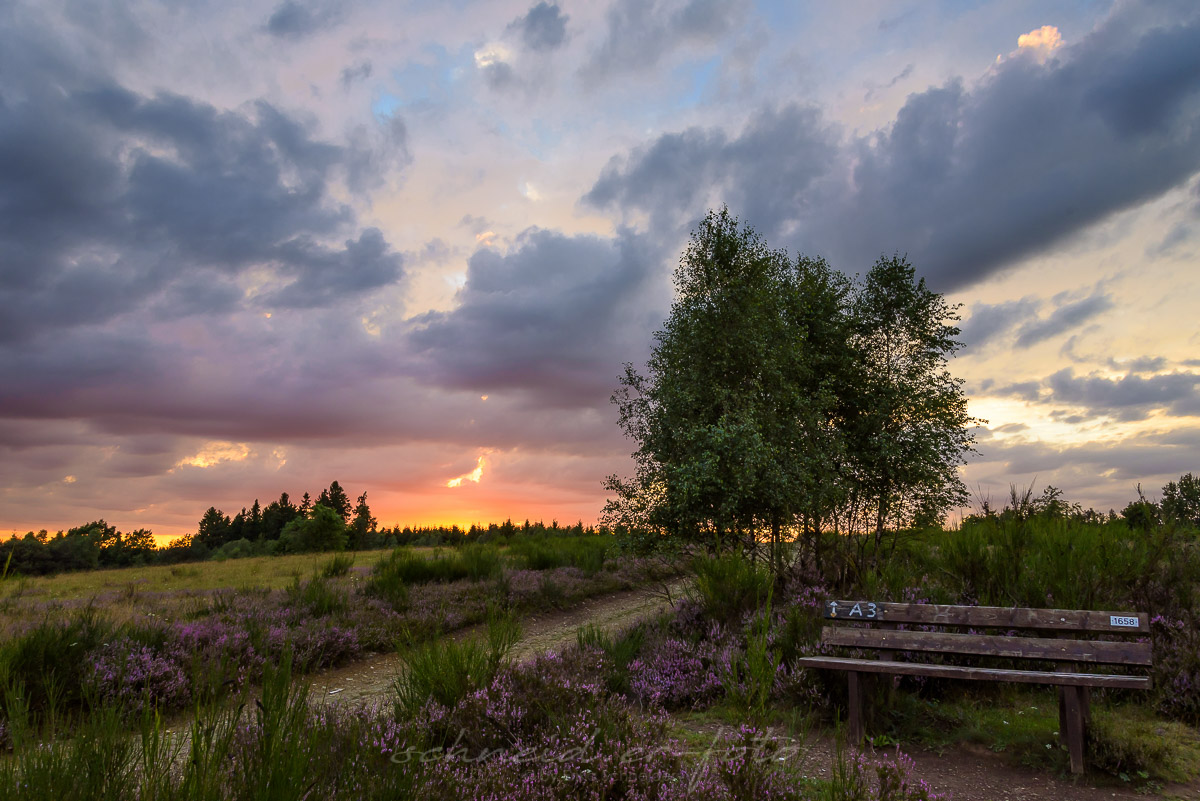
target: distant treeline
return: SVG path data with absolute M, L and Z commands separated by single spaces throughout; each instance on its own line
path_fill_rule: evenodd
M 51 535 L 45 530 L 14 536 L 0 544 L 1 575 L 42 575 L 69 571 L 318 551 L 363 550 L 407 545 L 422 546 L 457 545 L 466 542 L 503 542 L 518 536 L 542 537 L 613 533 L 609 528 L 524 521 L 521 525 L 509 520 L 484 526 L 379 527 L 363 492 L 354 504 L 336 480 L 313 501 L 307 491 L 295 505 L 286 492 L 263 508 L 258 500 L 231 517 L 212 506 L 203 515 L 196 534 L 183 536 L 162 547 L 157 547 L 152 532 L 143 528 L 124 534 L 102 519 Z M 1114 510 L 1104 513 L 1065 501 L 1059 489 L 1048 486 L 1040 496 L 1014 490 L 1002 512 L 994 509 L 989 499 L 982 499 L 976 517 L 1005 517 L 1044 514 L 1095 523 L 1121 519 L 1132 528 L 1147 530 L 1162 525 L 1200 528 L 1200 479 L 1189 473 L 1163 486 L 1159 502 L 1147 499 L 1138 486 L 1138 497 L 1118 513 Z
M 124 534 L 102 519 L 50 535 L 46 530 L 13 537 L 0 544 L 0 567 L 5 575 L 42 575 L 70 571 L 306 552 L 374 549 L 404 545 L 429 546 L 505 540 L 515 536 L 562 536 L 610 533 L 602 527 L 524 521 L 522 525 L 509 520 L 484 526 L 379 527 L 363 492 L 353 505 L 338 481 L 333 481 L 314 501 L 306 491 L 296 505 L 286 492 L 263 508 L 258 499 L 231 517 L 211 506 L 200 519 L 196 533 L 177 538 L 165 546 L 157 548 L 152 531 L 143 528 Z

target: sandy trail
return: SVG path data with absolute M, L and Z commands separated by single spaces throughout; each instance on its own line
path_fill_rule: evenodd
M 590 598 L 567 610 L 540 613 L 521 617 L 521 637 L 512 652 L 512 658 L 523 661 L 546 651 L 559 650 L 575 642 L 577 630 L 584 625 L 593 624 L 607 631 L 617 630 L 667 610 L 681 595 L 684 584 L 681 579 L 669 583 Z M 392 685 L 401 667 L 401 659 L 394 653 L 373 656 L 344 667 L 320 672 L 309 676 L 313 698 L 346 703 L 368 704 L 386 699 L 392 692 Z M 453 640 L 481 636 L 483 626 L 475 626 L 453 633 Z

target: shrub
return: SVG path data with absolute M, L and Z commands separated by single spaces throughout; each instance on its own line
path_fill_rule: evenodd
M 347 554 L 338 554 L 323 565 L 320 571 L 321 578 L 329 579 L 339 577 L 347 574 L 354 563 L 354 556 Z
M 607 667 L 605 680 L 607 689 L 611 692 L 625 694 L 630 691 L 630 665 L 640 652 L 645 641 L 645 628 L 639 625 L 628 628 L 614 636 L 592 623 L 577 629 L 577 644 L 580 649 L 593 649 L 602 652 L 606 658 Z
M 345 611 L 348 607 L 348 601 L 343 593 L 330 586 L 327 580 L 319 574 L 303 584 L 297 576 L 285 591 L 288 605 L 294 609 L 301 609 L 313 617 L 323 617 Z
M 35 717 L 46 715 L 53 717 L 65 711 L 79 709 L 84 701 L 84 689 L 90 676 L 91 668 L 88 656 L 104 642 L 112 629 L 93 607 L 88 606 L 66 621 L 45 620 L 27 631 L 0 645 L 0 688 L 7 689 L 5 703 L 6 710 L 16 694 Z
M 402 718 L 410 717 L 431 701 L 450 709 L 468 695 L 490 685 L 504 659 L 519 638 L 520 628 L 513 616 L 494 613 L 488 616 L 486 641 L 469 640 L 462 642 L 447 639 L 437 640 L 417 646 L 402 656 L 405 665 L 394 685 L 397 717 Z
M 711 618 L 721 621 L 729 621 L 739 618 L 744 612 L 758 607 L 767 600 L 772 580 L 767 570 L 755 563 L 737 554 L 732 553 L 713 558 L 699 557 L 692 564 L 694 579 L 692 590 L 696 599 Z
M 497 547 L 491 545 L 471 544 L 464 547 L 459 551 L 458 558 L 465 570 L 467 577 L 474 581 L 481 581 L 497 577 L 502 569 L 500 553 Z
M 566 537 L 525 537 L 513 540 L 509 547 L 509 554 L 525 569 L 541 571 L 570 566 L 578 568 L 590 576 L 602 568 L 608 553 L 615 543 L 612 537 L 586 535 Z

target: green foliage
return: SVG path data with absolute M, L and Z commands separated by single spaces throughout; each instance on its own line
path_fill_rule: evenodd
M 465 571 L 466 577 L 474 581 L 481 581 L 494 578 L 500 574 L 502 567 L 499 549 L 493 545 L 471 544 L 462 548 L 457 556 Z
M 329 579 L 346 575 L 354 562 L 354 557 L 347 554 L 339 554 L 323 565 L 320 571 L 320 575 L 324 578 Z
M 1162 488 L 1161 510 L 1163 521 L 1200 529 L 1200 480 L 1190 472 L 1180 477 L 1179 482 L 1170 482 Z
M 967 496 L 957 469 L 973 442 L 962 382 L 943 369 L 957 346 L 956 309 L 927 288 L 904 258 L 880 259 L 862 282 L 855 284 L 823 262 L 772 250 L 750 229 L 724 210 L 709 214 L 694 233 L 675 273 L 676 298 L 663 329 L 657 333 L 645 377 L 628 364 L 613 400 L 619 408 L 619 425 L 637 444 L 634 478 L 608 477 L 606 488 L 615 495 L 605 506 L 604 519 L 617 528 L 652 531 L 698 541 L 719 549 L 766 534 L 772 539 L 772 567 L 782 567 L 780 545 L 786 533 L 800 531 L 815 550 L 823 529 L 874 530 L 877 542 L 884 531 L 935 520 Z
M 309 615 L 315 617 L 323 617 L 343 612 L 350 606 L 345 594 L 330 585 L 325 577 L 318 574 L 306 582 L 301 582 L 298 575 L 286 589 L 288 603 L 291 607 L 302 609 Z
M 44 620 L 27 631 L 0 644 L 0 688 L 3 692 L 5 717 L 12 717 L 11 708 L 18 707 L 27 710 L 35 719 L 52 718 L 81 707 L 85 701 L 84 689 L 88 684 L 87 655 L 102 644 L 110 634 L 111 628 L 95 608 L 88 606 L 66 621 Z
M 1094 767 L 1129 781 L 1144 780 L 1187 782 L 1200 773 L 1200 736 L 1195 729 L 1180 723 L 1162 721 L 1147 710 L 1133 705 L 1122 705 L 1117 707 L 1096 709 L 1089 730 L 1087 759 Z
M 286 525 L 280 536 L 280 545 L 282 550 L 287 553 L 325 551 L 340 551 L 345 549 L 347 542 L 347 529 L 344 521 L 334 509 L 318 503 L 312 509 L 310 516 L 296 519 Z
M 768 594 L 765 607 L 756 615 L 747 632 L 747 646 L 741 659 L 735 658 L 730 660 L 721 679 L 728 699 L 738 710 L 756 720 L 764 719 L 768 704 L 776 685 L 781 657 L 777 649 L 771 647 L 768 643 L 771 618 L 771 602 Z
M 582 536 L 578 537 L 532 537 L 515 539 L 510 545 L 508 552 L 519 566 L 532 570 L 546 570 L 570 566 L 577 567 L 589 575 L 599 572 L 607 556 L 617 543 L 611 536 Z
M 772 578 L 769 572 L 761 565 L 736 553 L 730 553 L 712 557 L 698 557 L 693 561 L 692 568 L 694 579 L 689 591 L 709 616 L 716 620 L 731 621 L 739 618 L 746 611 L 758 608 L 767 601 L 771 590 Z
M 607 689 L 611 692 L 624 694 L 630 690 L 630 681 L 629 666 L 641 651 L 645 640 L 645 628 L 639 625 L 628 628 L 613 636 L 595 624 L 587 624 L 577 630 L 577 644 L 580 649 L 596 649 L 605 653 L 607 671 L 605 679 Z
M 404 667 L 394 685 L 397 718 L 409 718 L 431 700 L 449 709 L 470 693 L 488 686 L 520 636 L 520 627 L 514 616 L 494 612 L 488 616 L 486 641 L 470 640 L 459 642 L 449 639 L 436 640 L 416 647 L 402 654 Z
M 229 559 L 252 558 L 266 555 L 270 552 L 268 548 L 269 543 L 253 542 L 244 538 L 225 543 L 215 550 L 210 558 L 215 561 L 223 561 Z

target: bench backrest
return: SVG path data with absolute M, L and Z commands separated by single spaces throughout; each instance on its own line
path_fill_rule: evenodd
M 997 607 L 981 607 L 844 600 L 831 600 L 824 604 L 824 619 L 834 622 L 885 624 L 880 628 L 825 627 L 821 641 L 830 645 L 871 649 L 919 651 L 1099 664 L 1144 666 L 1151 664 L 1151 643 L 1071 638 L 1068 634 L 1144 636 L 1149 633 L 1149 619 L 1144 613 Z M 988 634 L 892 630 L 895 624 L 1057 632 L 1057 637 L 1008 636 Z

